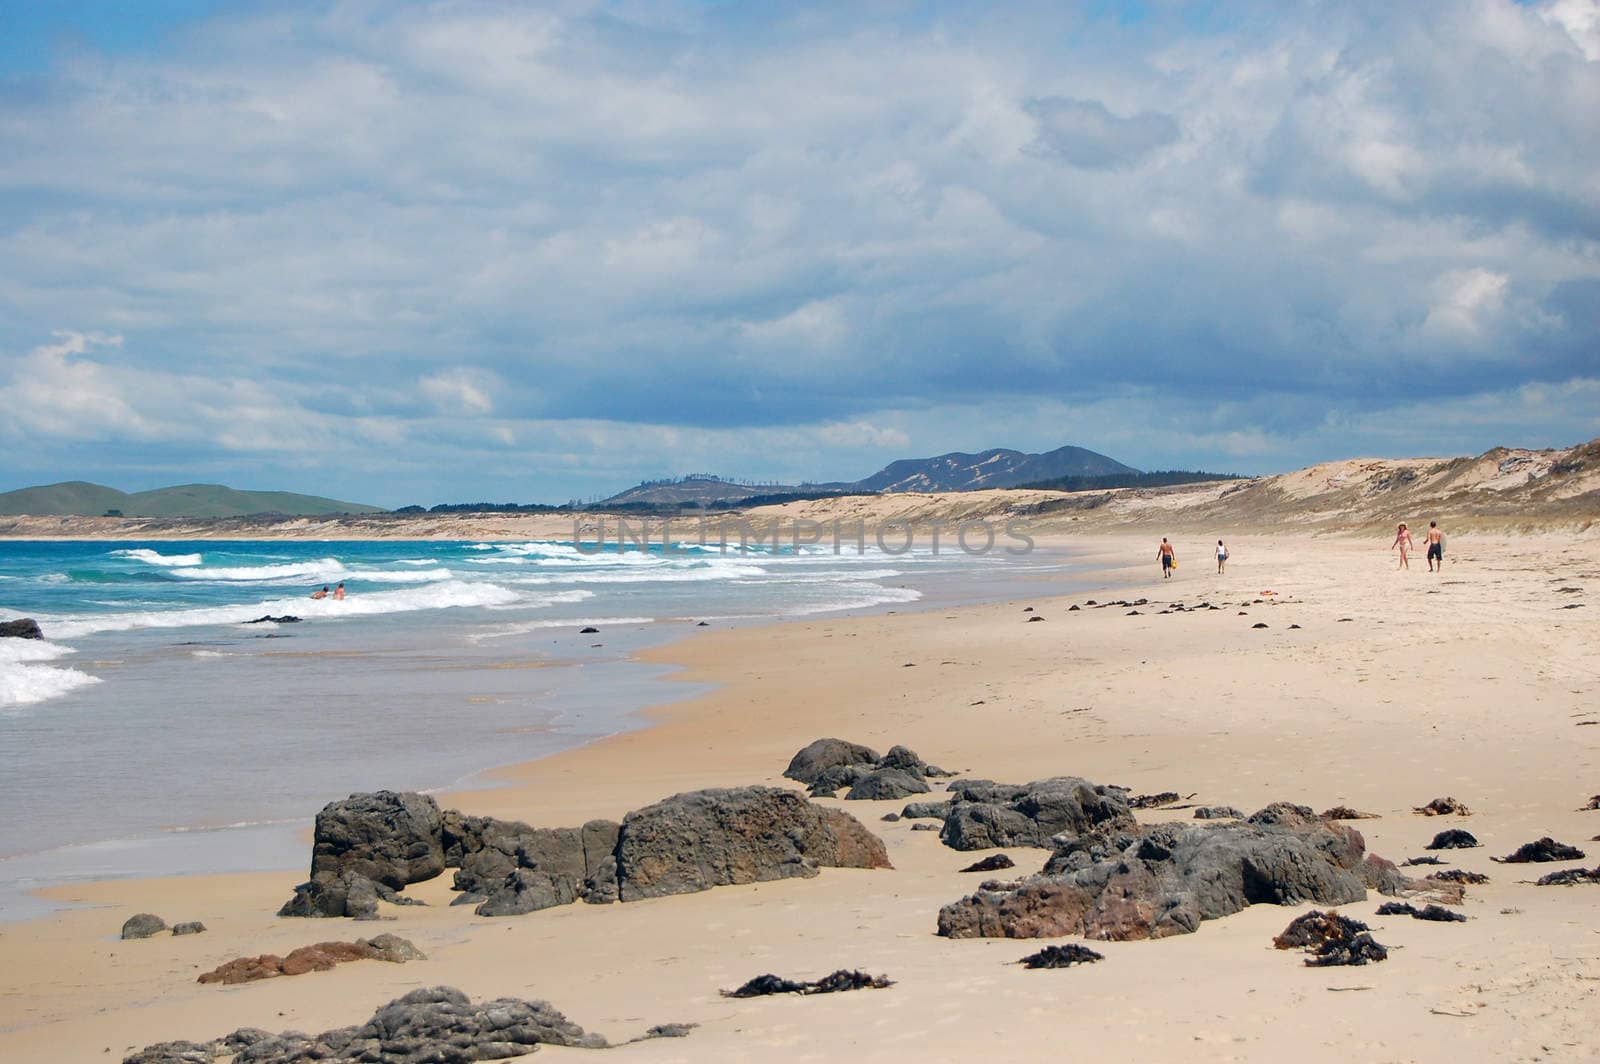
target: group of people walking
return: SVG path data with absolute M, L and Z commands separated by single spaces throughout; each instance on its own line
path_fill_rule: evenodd
M 1436 521 L 1430 521 L 1426 537 L 1426 557 L 1429 572 L 1442 572 L 1445 536 Z M 1407 524 L 1402 522 L 1398 526 L 1397 534 L 1391 550 L 1399 549 L 1399 569 L 1409 569 L 1409 553 L 1414 549 L 1415 545 Z M 1161 565 L 1164 579 L 1171 577 L 1177 566 L 1175 550 L 1167 538 L 1163 537 L 1157 555 Z M 1218 539 L 1214 552 L 1218 575 L 1224 573 L 1229 553 L 1223 541 Z
M 1164 536 L 1158 551 L 1158 558 L 1161 564 L 1164 578 L 1170 578 L 1177 565 L 1174 546 Z M 1214 553 L 1219 575 L 1224 572 L 1229 553 L 1223 541 L 1218 539 Z
M 1442 572 L 1443 563 L 1444 535 L 1435 521 L 1430 521 L 1426 539 L 1428 572 Z M 1415 545 L 1407 524 L 1403 522 L 1398 525 L 1397 534 L 1391 550 L 1399 549 L 1399 569 L 1409 569 L 1409 553 Z

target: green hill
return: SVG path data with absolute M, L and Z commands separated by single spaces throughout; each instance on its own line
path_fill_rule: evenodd
M 124 517 L 209 518 L 237 517 L 268 513 L 296 516 L 320 516 L 334 514 L 364 514 L 385 512 L 379 507 L 287 492 L 242 491 L 221 485 L 182 485 L 129 494 L 115 489 L 85 482 L 69 482 L 22 489 L 0 494 L 0 516 L 101 516 L 115 511 Z

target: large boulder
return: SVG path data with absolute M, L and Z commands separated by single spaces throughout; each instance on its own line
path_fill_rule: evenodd
M 982 780 L 951 784 L 953 797 L 946 807 L 941 839 L 957 851 L 1018 846 L 1048 847 L 1057 834 L 1080 835 L 1101 827 L 1132 827 L 1137 825 L 1123 789 L 1092 784 L 1077 777 L 1058 777 L 1022 785 L 999 784 Z
M 850 815 L 816 806 L 795 792 L 766 786 L 696 791 L 677 795 L 627 815 L 622 823 L 616 847 L 617 881 L 622 902 L 703 890 L 711 887 L 817 875 L 819 866 L 891 868 L 883 843 Z
M 164 919 L 156 915 L 147 913 L 141 913 L 128 918 L 122 926 L 120 936 L 123 940 L 141 939 L 148 938 L 168 928 Z
M 931 790 L 922 777 L 900 768 L 879 768 L 858 779 L 844 797 L 848 800 L 880 800 L 904 798 L 912 794 L 927 793 Z
M 439 876 L 445 869 L 441 811 L 433 797 L 412 792 L 381 791 L 357 795 L 326 805 L 316 817 L 311 875 L 357 875 L 394 890 Z
M 1232 823 L 1213 827 L 1171 822 L 1147 829 L 1103 830 L 1086 838 L 1070 839 L 1043 873 L 1012 884 L 993 885 L 941 909 L 938 932 L 948 937 L 1050 937 L 1073 935 L 1114 940 L 1163 937 L 1195 931 L 1202 921 L 1229 915 L 1251 904 L 1346 904 L 1366 899 L 1364 843 L 1357 832 L 1343 825 L 1319 822 L 1307 825 Z
M 835 738 L 823 738 L 813 742 L 795 754 L 783 775 L 808 786 L 814 783 L 828 768 L 858 765 L 875 768 L 880 756 L 871 749 L 862 745 Z
M 31 618 L 20 618 L 7 621 L 0 622 L 0 638 L 44 639 L 43 634 L 37 622 Z

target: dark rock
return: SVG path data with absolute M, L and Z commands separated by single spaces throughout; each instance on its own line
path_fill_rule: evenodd
M 1586 854 L 1575 847 L 1557 842 L 1549 837 L 1543 837 L 1534 842 L 1524 844 L 1511 854 L 1502 858 L 1490 858 L 1500 863 L 1543 863 L 1584 859 Z
M 1103 955 L 1089 948 L 1075 944 L 1049 946 L 1042 950 L 1022 958 L 1019 962 L 1028 969 L 1055 969 L 1069 967 L 1075 964 L 1099 962 L 1104 959 Z
M 1452 797 L 1435 798 L 1424 806 L 1415 808 L 1414 812 L 1425 816 L 1452 815 L 1468 816 L 1472 814 L 1466 806 Z
M 808 793 L 813 797 L 834 797 L 839 788 L 849 788 L 873 771 L 872 765 L 851 764 L 853 765 L 835 765 L 823 770 L 808 788 Z
M 882 842 L 846 812 L 816 806 L 792 791 L 763 787 L 695 791 L 675 796 L 629 814 L 622 823 L 615 851 L 620 898 L 625 901 L 703 890 L 718 885 L 815 876 L 819 867 L 891 868 Z
M 503 883 L 474 911 L 481 916 L 503 916 L 520 915 L 547 908 L 574 903 L 578 897 L 578 882 L 569 875 L 519 867 L 508 874 Z
M 274 616 L 270 615 L 264 615 L 255 619 L 244 622 L 246 624 L 251 624 L 272 623 L 283 624 L 300 623 L 302 619 L 297 616 L 291 615 Z
M 1026 618 L 1026 622 L 1030 623 L 1042 621 L 1045 619 L 1041 615 L 1035 614 Z
M 1579 811 L 1591 811 L 1600 810 L 1600 795 L 1595 795 L 1590 798 L 1585 806 Z
M 355 874 L 337 875 L 323 873 L 296 887 L 294 895 L 280 908 L 277 915 L 287 917 L 377 919 L 377 903 L 380 898 L 379 887 L 371 880 Z M 384 888 L 384 893 L 392 898 L 393 892 Z
M 1286 802 L 1274 802 L 1250 815 L 1248 822 L 1256 825 L 1269 826 L 1304 827 L 1318 822 L 1322 819 L 1308 806 Z
M 177 936 L 181 936 L 202 933 L 207 930 L 204 924 L 198 921 L 186 921 L 174 925 L 171 930 L 172 935 Z
M 876 764 L 877 769 L 900 769 L 918 778 L 949 776 L 953 774 L 926 763 L 913 751 L 902 745 L 895 745 Z
M 1094 785 L 1075 777 L 1057 777 L 1021 786 L 998 784 L 987 781 L 966 781 L 950 786 L 954 796 L 948 804 L 940 839 L 956 850 L 970 850 L 1017 846 L 1046 847 L 1054 834 L 1083 834 L 1101 825 L 1132 826 L 1136 823 L 1121 789 Z
M 123 1058 L 123 1064 L 211 1064 L 218 1059 L 219 1052 L 215 1043 L 198 1043 L 180 1040 L 154 1044 Z
M 1386 902 L 1377 908 L 1377 915 L 1407 915 L 1420 920 L 1442 922 L 1465 922 L 1468 918 L 1463 914 L 1445 908 L 1436 904 L 1430 904 L 1419 910 L 1409 903 L 1395 902 Z
M 1074 604 L 1068 607 L 1068 612 L 1080 611 L 1081 607 L 1076 604 Z
M 122 926 L 120 937 L 125 940 L 148 938 L 162 931 L 167 930 L 167 925 L 161 917 L 147 913 L 141 913 L 128 918 Z
M 1535 885 L 1542 886 L 1557 885 L 1600 884 L 1600 865 L 1592 870 L 1588 870 L 1580 868 L 1563 870 L 1547 874 L 1535 881 Z
M 1159 808 L 1160 807 L 1173 804 L 1181 800 L 1181 796 L 1176 792 L 1161 792 L 1156 794 L 1140 795 L 1134 796 L 1128 799 L 1129 808 L 1136 809 Z
M 1206 820 L 1213 819 L 1244 819 L 1244 814 L 1236 808 L 1228 805 L 1213 805 L 1199 807 L 1194 811 L 1193 818 Z
M 0 622 L 0 638 L 44 639 L 43 634 L 37 622 L 31 618 L 20 618 L 7 621 Z
M 828 769 L 835 766 L 861 765 L 870 768 L 876 765 L 879 760 L 879 754 L 867 747 L 836 738 L 825 738 L 816 740 L 798 752 L 791 760 L 783 775 L 806 785 L 812 784 Z
M 1432 841 L 1423 848 L 1429 850 L 1475 848 L 1481 845 L 1471 833 L 1461 829 L 1449 829 L 1435 835 Z
M 1045 873 L 1025 879 L 1013 890 L 981 891 L 941 909 L 938 932 L 948 937 L 1050 937 L 1073 934 L 1102 939 L 1136 939 L 1194 932 L 1201 921 L 1225 916 L 1257 903 L 1290 904 L 1306 901 L 1340 904 L 1363 900 L 1367 890 L 1357 871 L 1363 863 L 1364 843 L 1359 833 L 1342 825 L 1317 821 L 1302 826 L 1227 824 L 1207 827 L 1174 822 L 1121 833 L 1102 828 L 1103 841 L 1086 845 L 1080 838 L 1067 841 L 1064 861 L 1053 858 Z
M 598 634 L 599 630 L 597 627 L 589 626 L 580 628 L 578 634 Z
M 1446 863 L 1443 859 L 1435 856 L 1422 856 L 1408 859 L 1401 863 L 1404 866 L 1437 865 L 1442 865 Z
M 1491 880 L 1485 874 L 1457 869 L 1451 869 L 1441 872 L 1429 873 L 1425 878 L 1430 881 L 1448 882 L 1461 884 L 1476 885 L 1486 884 Z
M 444 870 L 441 814 L 436 801 L 428 795 L 381 791 L 358 795 L 326 805 L 316 817 L 311 876 L 314 881 L 319 875 L 358 875 L 393 890 L 439 876 Z
M 879 768 L 866 775 L 853 785 L 845 796 L 845 800 L 883 800 L 904 798 L 912 794 L 927 793 L 931 790 L 927 783 L 918 776 L 899 768 Z
M 959 870 L 963 873 L 988 872 L 1009 869 L 1015 867 L 1015 863 L 1007 854 L 1002 853 L 992 855 Z
M 924 801 L 908 803 L 901 811 L 901 817 L 908 819 L 924 819 L 929 818 L 942 820 L 948 811 L 949 803 L 945 801 Z
M 745 998 L 790 993 L 806 995 L 847 991 L 871 988 L 886 988 L 893 985 L 892 981 L 883 976 L 869 976 L 865 972 L 840 969 L 819 980 L 801 982 L 789 980 L 769 974 L 755 977 L 734 990 L 721 990 L 722 997 Z
M 929 823 L 917 823 L 912 826 L 911 830 L 914 831 L 926 832 L 940 830 L 937 825 Z
M 668 1023 L 650 1027 L 639 1040 L 659 1038 L 681 1038 L 686 1037 L 699 1025 L 695 1023 Z

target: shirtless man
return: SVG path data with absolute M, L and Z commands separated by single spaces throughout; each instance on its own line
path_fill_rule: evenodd
M 328 597 L 329 593 L 329 589 L 324 585 L 320 590 L 314 591 L 310 596 L 311 599 L 323 599 Z
M 1438 527 L 1436 521 L 1430 521 L 1426 539 L 1427 545 L 1427 558 L 1429 572 L 1442 572 L 1443 560 L 1443 533 Z M 1437 561 L 1437 570 L 1434 566 Z
M 1172 569 L 1175 565 L 1175 554 L 1174 549 L 1165 536 L 1158 550 L 1158 555 L 1162 568 L 1164 578 L 1170 578 Z
M 345 597 L 345 588 L 343 582 L 337 584 L 332 596 L 335 600 L 343 600 Z

